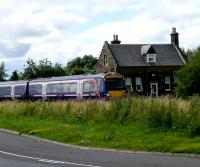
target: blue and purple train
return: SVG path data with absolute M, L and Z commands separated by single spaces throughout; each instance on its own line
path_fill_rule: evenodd
M 78 75 L 70 76 L 56 77 L 36 79 L 24 81 L 16 81 L 0 82 L 0 100 L 9 99 L 22 99 L 20 100 L 27 99 L 33 100 L 42 99 L 46 100 L 61 99 L 66 99 L 97 98 L 103 98 L 121 96 L 125 96 L 126 92 L 123 76 L 120 74 L 112 72 L 107 73 L 94 74 L 84 75 Z

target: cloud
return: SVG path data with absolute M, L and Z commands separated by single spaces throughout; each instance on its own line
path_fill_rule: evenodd
M 24 56 L 30 48 L 30 45 L 17 43 L 1 43 L 0 41 L 0 58 L 4 58 L 9 59 L 19 57 L 24 57 Z
M 174 25 L 180 34 L 180 45 L 186 48 L 193 48 L 199 45 L 200 41 L 200 36 L 199 32 L 200 26 L 200 1 L 196 0 L 186 1 L 188 0 L 165 0 L 161 1 L 153 0 L 149 1 L 143 0 L 120 0 L 116 1 L 112 0 L 90 0 L 86 1 L 78 0 L 71 1 L 67 0 L 44 0 L 40 1 L 26 0 L 0 0 L 0 61 L 4 60 L 8 67 L 9 73 L 15 69 L 21 70 L 27 58 L 31 57 L 35 60 L 39 60 L 46 57 L 53 62 L 57 62 L 66 65 L 68 61 L 78 56 L 82 56 L 85 54 L 92 54 L 98 57 L 100 53 L 104 40 L 111 41 L 113 34 L 118 34 L 122 43 L 169 43 L 171 29 Z

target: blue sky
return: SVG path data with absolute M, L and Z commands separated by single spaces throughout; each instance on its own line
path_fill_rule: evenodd
M 170 33 L 172 27 L 176 27 L 180 35 L 180 46 L 191 49 L 197 47 L 200 43 L 200 12 L 199 8 L 200 4 L 200 0 L 163 0 L 161 1 L 155 0 L 86 0 L 88 1 L 80 0 L 31 0 L 0 0 L 0 62 L 5 61 L 8 74 L 15 70 L 22 70 L 23 66 L 28 58 L 32 58 L 37 61 L 43 58 L 47 58 L 53 62 L 57 62 L 66 66 L 67 62 L 78 56 L 82 56 L 85 54 L 91 54 L 97 57 L 99 56 L 104 41 L 111 41 L 113 34 L 118 34 L 122 43 L 170 43 Z

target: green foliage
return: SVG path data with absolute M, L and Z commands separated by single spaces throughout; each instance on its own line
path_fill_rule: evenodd
M 55 65 L 50 61 L 47 59 L 40 60 L 39 63 L 37 63 L 32 59 L 28 59 L 24 68 L 24 70 L 20 75 L 16 73 L 18 72 L 16 71 L 14 71 L 11 77 L 11 80 L 24 79 L 30 79 L 46 77 L 58 76 L 71 75 L 75 75 L 89 73 L 94 73 L 95 71 L 95 66 L 97 62 L 97 58 L 96 58 L 91 55 L 86 55 L 82 58 L 78 57 L 69 62 L 65 68 L 62 67 L 61 64 L 56 63 Z
M 195 94 L 199 94 L 200 95 L 200 58 L 200 47 L 198 47 L 195 51 L 191 52 L 191 55 L 189 56 L 188 63 L 181 69 L 176 74 L 179 80 L 179 81 L 176 88 L 177 95 L 182 96 L 186 96 Z
M 180 50 L 186 60 L 187 60 L 194 54 L 195 50 L 187 49 L 187 50 L 183 48 L 180 48 Z
M 31 59 L 28 59 L 26 62 L 26 63 L 23 74 L 22 75 L 23 80 L 24 79 L 28 79 L 37 78 L 37 66 L 35 62 Z
M 14 81 L 19 80 L 20 77 L 16 69 L 15 71 L 13 71 L 11 76 L 9 80 Z
M 37 68 L 38 77 L 46 77 L 57 76 L 61 76 L 65 75 L 65 72 L 61 65 L 56 63 L 54 66 L 51 62 L 52 61 L 50 61 L 47 59 L 42 59 L 44 60 L 40 60 L 38 65 Z
M 4 81 L 6 76 L 7 76 L 5 68 L 5 63 L 3 62 L 1 62 L 0 67 L 0 81 Z
M 150 129 L 155 130 L 171 130 L 183 133 L 189 136 L 200 135 L 200 114 L 199 110 L 200 102 L 200 98 L 194 98 L 188 101 L 184 100 L 177 99 L 163 98 L 156 99 L 140 98 L 116 98 L 109 101 L 98 101 L 94 100 L 82 101 L 70 101 L 48 102 L 25 102 L 21 103 L 15 102 L 4 102 L 0 104 L 0 114 L 5 113 L 9 115 L 11 113 L 15 115 L 23 116 L 34 117 L 38 119 L 52 119 L 59 120 L 65 122 L 83 122 L 92 121 L 98 123 L 105 122 L 114 124 L 118 125 L 131 124 L 142 124 Z
M 65 75 L 65 71 L 60 64 L 57 64 L 57 62 L 54 66 L 48 59 L 44 59 L 39 61 L 39 64 L 35 64 L 37 63 L 32 60 L 33 59 L 28 59 L 25 66 L 24 72 L 22 74 L 22 78 L 25 79 L 31 79 L 36 78 L 45 77 L 60 76 Z
M 75 75 L 89 73 L 94 73 L 95 71 L 95 66 L 97 62 L 97 58 L 96 58 L 91 55 L 84 55 L 83 58 L 78 57 L 69 62 L 68 63 L 66 69 L 67 74 L 70 75 Z

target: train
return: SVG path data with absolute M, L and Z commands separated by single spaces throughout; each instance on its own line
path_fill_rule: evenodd
M 0 82 L 0 100 L 4 100 L 9 99 L 7 100 L 18 99 L 23 100 L 27 99 L 32 100 L 43 99 L 41 100 L 68 99 L 74 99 L 97 98 L 108 98 L 113 97 L 126 96 L 126 88 L 123 75 L 113 72 L 107 72 L 109 73 L 90 74 L 84 75 L 80 75 L 64 76 L 58 77 L 42 78 L 30 80 L 12 81 Z

